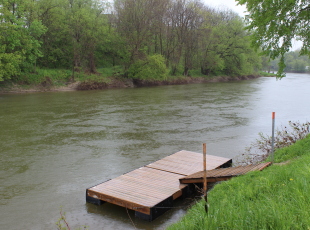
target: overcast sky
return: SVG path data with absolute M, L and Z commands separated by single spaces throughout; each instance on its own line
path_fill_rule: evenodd
M 243 17 L 244 15 L 244 11 L 246 11 L 246 7 L 244 6 L 237 5 L 237 3 L 233 0 L 202 0 L 206 5 L 211 6 L 217 8 L 217 7 L 225 9 L 226 8 L 230 9 L 237 13 L 241 16 Z

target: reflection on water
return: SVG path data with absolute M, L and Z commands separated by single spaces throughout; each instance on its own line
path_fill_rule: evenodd
M 98 91 L 74 92 L 40 93 L 13 95 L 0 95 L 0 99 L 1 193 L 1 229 L 54 229 L 61 207 L 67 214 L 67 219 L 73 228 L 79 225 L 87 225 L 91 229 L 134 229 L 125 209 L 108 204 L 99 207 L 85 203 L 85 189 L 94 185 L 132 170 L 183 149 L 201 152 L 201 144 L 206 141 L 208 153 L 219 156 L 234 157 L 257 138 L 257 132 L 270 133 L 271 119 L 271 112 L 276 111 L 276 125 L 285 124 L 289 120 L 309 121 L 310 75 L 290 74 L 284 79 L 278 82 L 273 78 L 262 78 L 246 81 L 158 87 Z M 176 206 L 183 206 L 172 210 L 150 223 L 135 219 L 132 211 L 128 212 L 138 229 L 162 229 L 179 219 L 186 212 L 187 203 L 179 200 Z

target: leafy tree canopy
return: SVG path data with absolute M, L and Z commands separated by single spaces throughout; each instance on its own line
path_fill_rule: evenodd
M 40 36 L 46 32 L 46 28 L 39 20 L 26 20 L 27 16 L 25 11 L 28 1 L 20 1 L 22 0 L 10 1 L 6 0 L 1 3 L 0 8 L 0 81 L 9 79 L 13 76 L 18 76 L 23 71 L 31 71 L 38 57 L 42 56 L 40 51 L 41 43 L 39 40 Z
M 303 73 L 310 72 L 309 65 L 310 67 L 310 59 L 308 56 L 304 55 L 299 55 L 300 50 L 295 50 L 297 51 L 291 51 L 285 54 L 284 57 L 286 67 L 285 67 L 284 71 L 287 72 L 294 72 Z M 276 71 L 278 70 L 277 63 L 278 63 L 280 58 L 279 57 L 274 60 L 265 64 L 264 66 L 265 70 Z
M 165 80 L 167 76 L 167 72 L 172 75 L 182 75 L 189 76 L 194 71 L 203 75 L 242 75 L 253 74 L 259 67 L 260 60 L 257 54 L 250 45 L 249 33 L 244 30 L 245 23 L 239 16 L 232 12 L 213 9 L 203 4 L 203 0 L 115 0 L 112 8 L 112 1 L 104 0 L 0 0 L 0 81 L 11 81 L 22 82 L 22 76 L 31 74 L 36 78 L 40 79 L 38 69 L 43 68 L 65 68 L 73 71 L 70 80 L 74 80 L 75 72 L 92 73 L 97 73 L 97 68 L 104 68 L 118 65 L 122 65 L 126 74 L 130 77 L 138 79 Z
M 285 67 L 284 60 L 284 54 L 289 51 L 292 46 L 292 39 L 295 38 L 303 42 L 303 45 L 300 54 L 306 54 L 310 56 L 310 29 L 309 25 L 310 19 L 310 4 L 309 0 L 276 0 L 278 1 L 270 0 L 235 0 L 241 5 L 246 5 L 247 9 L 249 13 L 246 17 L 248 24 L 248 28 L 253 32 L 253 43 L 257 48 L 261 48 L 264 54 L 268 55 L 273 59 L 280 56 L 278 76 L 283 77 L 283 71 Z

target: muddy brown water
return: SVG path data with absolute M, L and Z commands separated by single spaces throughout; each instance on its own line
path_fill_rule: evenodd
M 288 74 L 286 78 L 278 81 L 274 78 L 261 78 L 244 81 L 200 84 L 92 91 L 37 93 L 0 95 L 0 115 L 1 195 L 0 202 L 1 214 L 0 229 L 57 229 L 55 222 L 59 219 L 61 210 L 66 213 L 67 221 L 73 229 L 85 225 L 90 229 L 135 229 L 125 209 L 108 203 L 100 207 L 85 203 L 85 189 L 94 185 L 115 177 L 183 149 L 193 151 L 201 152 L 203 142 L 207 143 L 208 154 L 232 158 L 239 154 L 257 138 L 259 132 L 271 133 L 271 112 L 276 111 L 276 127 L 289 121 L 310 121 L 310 74 Z M 128 211 L 137 229 L 163 229 L 175 222 L 183 216 L 192 200 L 176 201 L 174 208 L 151 223 L 134 218 L 134 212 Z

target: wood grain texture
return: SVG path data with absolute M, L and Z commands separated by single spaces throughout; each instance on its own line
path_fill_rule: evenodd
M 203 154 L 183 150 L 155 162 L 142 167 L 108 181 L 87 189 L 87 196 L 124 207 L 149 215 L 150 215 L 152 208 L 167 199 L 176 199 L 182 195 L 182 189 L 186 188 L 188 185 L 184 184 L 180 184 L 179 180 L 185 176 L 201 171 L 203 167 Z M 207 169 L 213 169 L 217 168 L 231 160 L 231 159 L 207 155 Z
M 271 165 L 271 162 L 267 162 L 265 163 L 255 164 L 251 165 L 234 167 L 224 168 L 215 169 L 207 171 L 207 181 L 210 182 L 214 182 L 227 180 L 232 178 L 233 177 L 245 174 L 251 171 L 260 171 Z M 191 183 L 203 183 L 204 172 L 203 171 L 199 171 L 199 172 L 189 175 L 180 179 L 180 183 L 188 184 Z

